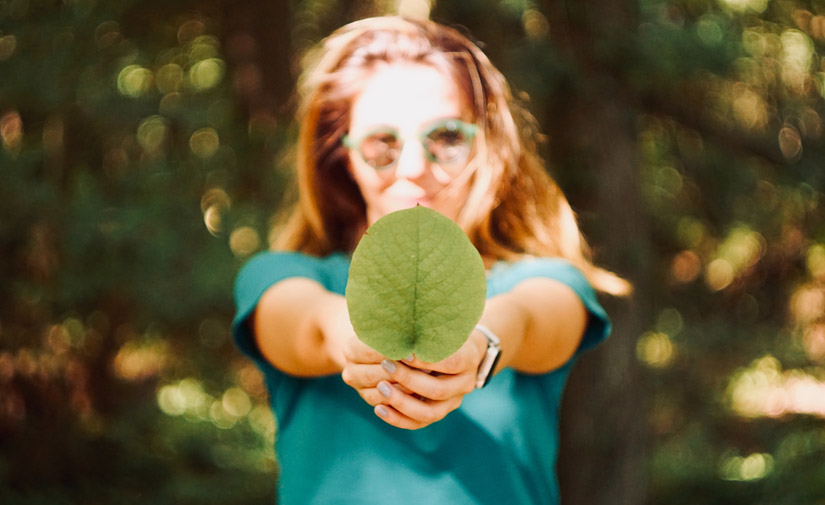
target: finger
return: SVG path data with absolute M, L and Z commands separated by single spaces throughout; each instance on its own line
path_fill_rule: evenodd
M 376 386 L 371 388 L 358 389 L 357 392 L 368 405 L 375 406 L 387 402 L 387 396 L 380 392 Z M 395 384 L 394 387 L 403 394 L 409 394 L 414 395 L 413 393 L 405 392 L 405 387 Z
M 375 387 L 381 380 L 389 379 L 390 377 L 386 370 L 381 365 L 375 364 L 347 364 L 344 368 L 341 375 L 344 382 L 355 389 L 359 389 L 371 387 Z
M 380 404 L 386 403 L 387 398 L 378 391 L 377 388 L 364 388 L 366 389 L 357 390 L 362 399 L 368 404 L 374 407 Z
M 446 400 L 456 396 L 462 396 L 473 391 L 475 386 L 475 373 L 464 373 L 452 375 L 427 373 L 401 363 L 395 363 L 394 371 L 388 374 L 392 380 L 414 393 L 431 400 Z M 392 367 L 387 366 L 386 359 L 381 365 L 389 372 Z
M 392 407 L 382 404 L 375 406 L 374 410 L 375 414 L 387 423 L 398 428 L 412 430 L 423 428 L 427 425 L 419 421 L 414 420 L 400 413 Z
M 438 421 L 442 419 L 450 412 L 460 406 L 461 402 L 462 396 L 452 397 L 446 400 L 428 400 L 420 399 L 410 395 L 401 393 L 400 391 L 387 381 L 383 381 L 378 384 L 377 389 L 380 394 L 385 397 L 384 403 L 392 407 L 401 414 L 409 418 L 427 425 Z

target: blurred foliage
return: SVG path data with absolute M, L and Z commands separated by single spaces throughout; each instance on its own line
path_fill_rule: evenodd
M 291 90 L 300 53 L 332 29 L 356 17 L 394 11 L 395 3 L 321 0 L 258 1 L 0 0 L 0 493 L 3 503 L 272 503 L 277 467 L 271 448 L 276 432 L 258 371 L 235 351 L 229 337 L 233 274 L 248 256 L 267 247 L 272 216 L 291 191 L 289 146 L 295 135 Z M 510 79 L 547 132 L 566 127 L 554 112 L 570 90 L 609 82 L 633 123 L 637 176 L 653 255 L 643 267 L 652 280 L 649 299 L 636 300 L 655 315 L 634 345 L 651 395 L 641 419 L 648 433 L 648 503 L 821 504 L 825 494 L 825 147 L 823 141 L 825 74 L 825 2 L 818 0 L 592 0 L 590 10 L 612 17 L 618 4 L 625 14 L 610 32 L 582 34 L 575 2 L 519 0 L 445 0 L 432 5 L 432 18 L 466 27 Z M 589 157 L 551 140 L 543 149 L 597 250 L 609 230 L 600 229 L 591 186 L 601 172 Z M 561 39 L 574 41 L 566 52 L 556 48 Z M 404 1 L 404 9 L 422 8 L 422 2 Z M 586 51 L 586 65 L 569 56 Z
M 0 284 L 0 439 L 2 443 L 0 490 L 6 503 L 272 503 L 274 425 L 257 371 L 235 352 L 229 337 L 234 270 L 243 259 L 266 245 L 264 230 L 271 208 L 232 199 L 237 193 L 267 193 L 267 206 L 276 205 L 282 188 L 274 157 L 289 132 L 266 127 L 248 128 L 233 99 L 220 31 L 219 5 L 186 4 L 154 9 L 142 2 L 0 1 L 0 268 L 3 280 Z

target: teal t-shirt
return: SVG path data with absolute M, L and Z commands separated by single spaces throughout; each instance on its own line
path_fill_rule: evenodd
M 335 504 L 340 505 L 442 505 L 553 505 L 559 502 L 556 474 L 559 410 L 563 389 L 575 357 L 557 370 L 541 375 L 526 375 L 510 369 L 501 370 L 485 388 L 465 396 L 462 405 L 442 420 L 423 429 L 408 431 L 385 424 L 352 388 L 345 384 L 339 375 L 316 378 L 298 378 L 279 371 L 263 358 L 246 323 L 264 291 L 280 280 L 302 276 L 316 281 L 331 293 L 344 294 L 348 277 L 349 257 L 338 253 L 321 259 L 294 252 L 266 252 L 253 257 L 238 274 L 235 287 L 236 314 L 232 329 L 237 346 L 263 371 L 278 428 L 275 448 L 280 466 L 277 502 L 281 505 Z M 606 339 L 611 323 L 582 273 L 566 260 L 544 258 L 497 264 L 488 273 L 488 298 L 508 291 L 526 278 L 545 277 L 565 283 L 577 293 L 590 314 L 589 323 L 576 355 Z

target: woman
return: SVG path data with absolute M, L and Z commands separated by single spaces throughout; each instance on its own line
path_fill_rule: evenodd
M 380 504 L 393 503 L 478 504 L 558 504 L 555 470 L 558 446 L 558 410 L 564 384 L 576 356 L 606 338 L 610 324 L 591 287 L 618 294 L 628 290 L 626 282 L 590 264 L 571 209 L 536 154 L 529 116 L 515 109 L 507 83 L 481 51 L 458 32 L 432 22 L 388 17 L 362 20 L 343 27 L 324 41 L 303 81 L 298 167 L 299 199 L 275 246 L 283 252 L 264 253 L 252 259 L 239 274 L 236 286 L 237 313 L 233 329 L 237 344 L 263 370 L 278 423 L 279 504 Z M 460 224 L 478 250 L 488 270 L 488 300 L 478 326 L 459 350 L 440 363 L 423 363 L 414 356 L 390 362 L 358 340 L 350 324 L 344 295 L 351 252 L 368 226 L 387 213 L 420 204 L 435 209 Z M 482 364 L 487 356 L 500 356 L 491 381 Z

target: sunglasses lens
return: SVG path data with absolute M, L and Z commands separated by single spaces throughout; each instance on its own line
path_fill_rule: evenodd
M 425 147 L 431 159 L 436 162 L 441 163 L 446 163 L 462 161 L 469 155 L 472 143 L 472 138 L 466 134 L 464 130 L 455 122 L 449 122 L 439 126 L 428 133 L 425 138 Z
M 397 160 L 401 150 L 402 145 L 396 134 L 392 132 L 376 132 L 363 139 L 360 147 L 361 153 L 365 161 L 371 166 L 375 168 L 384 168 L 390 166 Z
M 441 122 L 420 134 L 419 138 L 430 161 L 440 164 L 449 165 L 456 165 L 466 160 L 472 148 L 473 139 L 476 127 L 471 124 L 466 124 L 456 119 Z M 369 133 L 359 141 L 355 141 L 362 157 L 366 164 L 376 169 L 384 169 L 392 166 L 398 161 L 405 143 L 394 129 L 382 128 Z M 345 136 L 344 143 L 351 148 L 357 147 Z

